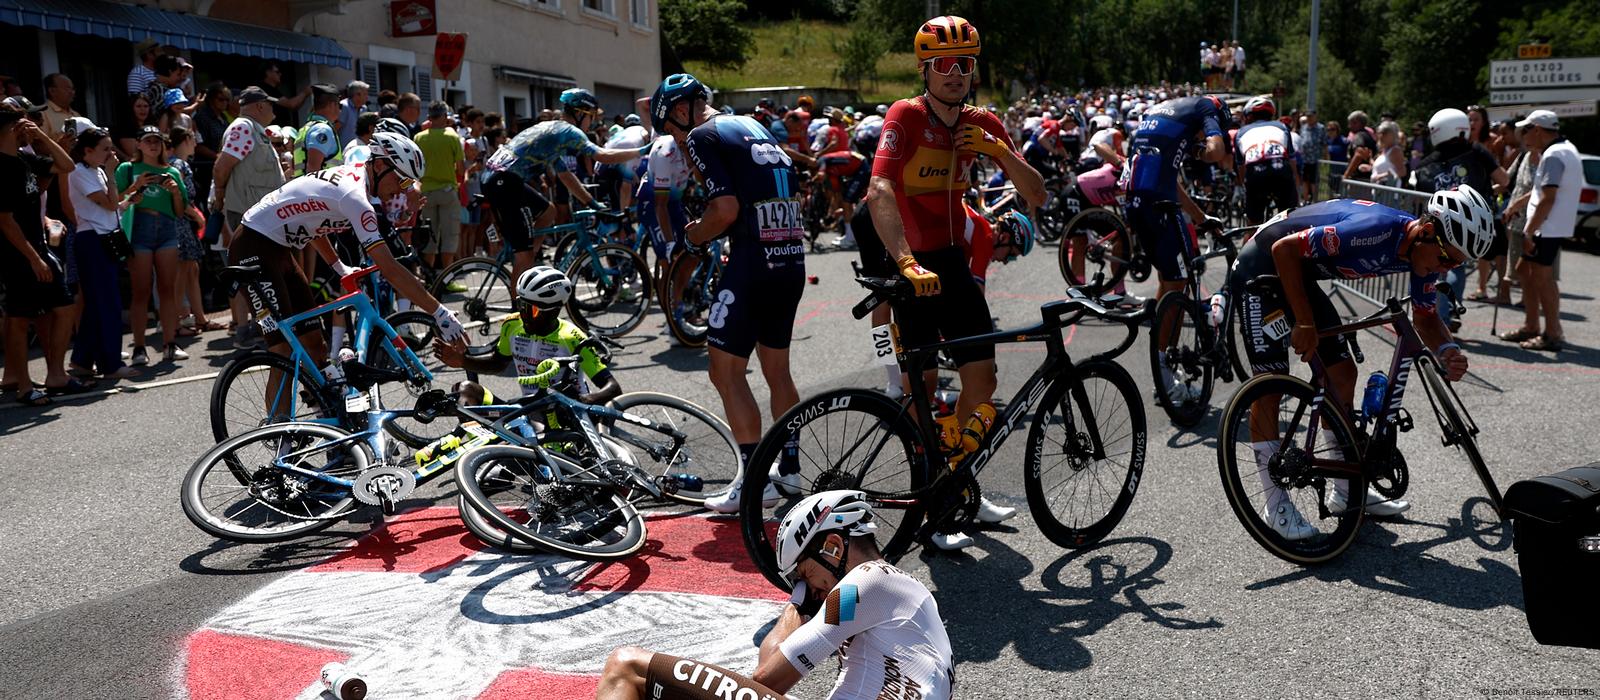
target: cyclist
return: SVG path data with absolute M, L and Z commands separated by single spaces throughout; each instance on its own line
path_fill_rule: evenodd
M 239 230 L 228 248 L 230 265 L 259 265 L 262 271 L 258 289 L 276 317 L 290 316 L 312 308 L 314 299 L 305 275 L 294 259 L 295 253 L 309 245 L 341 278 L 354 271 L 340 260 L 328 236 L 352 229 L 363 248 L 395 290 L 422 310 L 430 312 L 438 324 L 442 340 L 458 342 L 463 330 L 454 314 L 429 294 L 422 283 L 392 255 L 382 233 L 388 220 L 373 209 L 373 198 L 384 202 L 410 189 L 424 171 L 422 152 L 408 138 L 388 133 L 375 134 L 369 144 L 370 156 L 364 164 L 339 166 L 296 178 L 266 196 L 244 214 Z M 300 337 L 315 358 L 326 354 L 320 334 L 312 332 Z M 275 333 L 268 341 L 273 352 L 288 355 L 288 342 Z
M 789 349 L 797 307 L 805 286 L 804 232 L 799 215 L 798 188 L 790 157 L 764 126 L 747 116 L 722 115 L 707 104 L 708 89 L 690 74 L 673 74 L 663 81 L 651 99 L 652 123 L 684 147 L 706 190 L 705 214 L 684 228 L 689 245 L 700 246 L 727 234 L 732 247 L 708 316 L 709 376 L 719 394 L 744 464 L 748 462 L 761 436 L 761 412 L 745 375 L 751 353 L 756 352 L 770 392 L 770 408 L 775 419 L 800 400 L 789 366 Z M 786 484 L 798 481 L 798 445 L 791 442 L 785 449 L 774 481 Z M 739 479 L 726 492 L 706 499 L 706 507 L 726 514 L 739 509 Z M 777 502 L 778 490 L 770 483 L 762 498 L 770 505 Z
M 1244 110 L 1244 125 L 1238 130 L 1235 140 L 1234 158 L 1238 168 L 1238 179 L 1245 187 L 1245 213 L 1249 224 L 1258 225 L 1264 220 L 1267 206 L 1274 206 L 1280 211 L 1288 211 L 1299 204 L 1298 194 L 1301 190 L 1298 168 L 1294 166 L 1295 151 L 1291 134 L 1287 126 L 1277 120 L 1275 104 L 1267 97 L 1256 97 L 1248 101 Z
M 1039 127 L 1023 147 L 1022 154 L 1026 162 L 1044 177 L 1056 177 L 1060 172 L 1056 165 L 1064 156 L 1061 139 L 1061 123 L 1053 119 L 1041 120 Z
M 870 700 L 876 698 L 949 699 L 954 685 L 954 668 L 949 640 L 934 597 L 920 582 L 884 561 L 876 543 L 872 509 L 860 491 L 825 491 L 804 499 L 785 517 L 778 530 L 777 557 L 783 577 L 794 585 L 791 600 L 761 644 L 756 671 L 748 677 L 711 664 L 635 647 L 617 648 L 608 658 L 596 693 L 598 699 L 718 700 L 727 699 L 777 700 L 830 655 L 839 654 L 841 671 L 829 696 L 830 700 Z M 828 591 L 824 596 L 810 596 L 808 591 Z
M 595 170 L 595 180 L 607 202 L 617 210 L 625 210 L 631 207 L 636 181 L 639 176 L 636 161 L 613 164 L 602 163 Z M 648 151 L 652 144 L 650 131 L 643 126 L 640 115 L 629 113 L 624 119 L 624 127 L 606 141 L 604 149 L 617 150 Z
M 683 248 L 683 232 L 687 221 L 682 202 L 683 194 L 693 183 L 682 148 L 672 136 L 663 135 L 656 138 L 651 147 L 647 167 L 639 189 L 639 220 L 656 253 L 656 279 L 661 280 L 663 290 L 668 288 L 666 276 L 671 263 Z M 682 289 L 695 270 L 686 264 L 680 271 L 680 278 L 673 281 L 676 289 Z M 681 300 L 669 300 L 671 313 L 682 314 Z M 671 336 L 670 328 L 663 328 L 664 332 Z
M 588 208 L 601 209 L 572 171 L 563 156 L 590 156 L 599 163 L 613 164 L 626 162 L 642 155 L 639 149 L 615 150 L 597 147 L 585 134 L 599 114 L 598 99 L 587 89 L 573 88 L 561 93 L 562 118 L 538 123 L 522 131 L 508 143 L 502 146 L 487 160 L 482 182 L 482 191 L 495 214 L 499 232 L 514 252 L 512 279 L 520 279 L 521 273 L 533 265 L 542 247 L 542 241 L 533 236 L 533 230 L 552 226 L 556 212 L 545 197 L 528 182 L 547 167 L 571 194 Z
M 979 286 L 980 291 L 986 290 L 988 269 L 992 262 L 1007 264 L 1030 253 L 1034 247 L 1035 229 L 1030 219 L 1021 213 L 1013 211 L 1001 214 L 993 225 L 984 217 L 969 207 L 966 230 L 959 243 L 967 257 L 973 281 Z
M 1303 361 L 1316 353 L 1325 364 L 1334 398 L 1342 406 L 1351 407 L 1357 369 L 1339 338 L 1318 338 L 1318 329 L 1340 323 L 1339 313 L 1315 280 L 1355 279 L 1409 271 L 1412 315 L 1418 334 L 1434 351 L 1450 381 L 1458 380 L 1467 370 L 1468 358 L 1436 314 L 1433 289 L 1440 273 L 1482 257 L 1494 238 L 1492 209 L 1477 191 L 1466 185 L 1434 193 L 1421 217 L 1365 200 L 1330 200 L 1279 214 L 1262 227 L 1241 250 L 1229 280 L 1229 288 L 1241 294 L 1246 351 L 1254 373 L 1288 373 L 1285 339 Z M 1282 537 L 1296 541 L 1316 534 L 1286 495 L 1271 482 L 1266 467 L 1278 444 L 1276 429 L 1277 401 L 1265 399 L 1252 407 L 1252 440 L 1267 501 L 1267 520 Z M 1367 513 L 1384 517 L 1404 512 L 1411 505 L 1404 501 L 1389 501 L 1369 490 L 1364 503 Z M 1262 274 L 1277 274 L 1282 284 L 1283 299 L 1267 299 L 1245 287 L 1249 281 Z M 1327 507 L 1334 512 L 1346 509 L 1348 483 L 1340 479 L 1327 497 Z

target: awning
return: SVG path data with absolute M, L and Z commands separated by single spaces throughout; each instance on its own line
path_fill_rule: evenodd
M 538 86 L 550 88 L 570 88 L 578 86 L 576 80 L 569 76 L 498 65 L 493 67 L 493 73 L 498 78 L 527 83 Z
M 0 23 L 138 42 L 147 37 L 182 50 L 224 53 L 285 61 L 314 63 L 350 69 L 353 55 L 332 39 L 288 31 L 99 0 L 0 0 Z

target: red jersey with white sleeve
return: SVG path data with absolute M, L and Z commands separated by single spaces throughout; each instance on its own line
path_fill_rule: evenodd
M 973 279 L 981 286 L 986 286 L 987 270 L 992 260 L 995 244 L 993 228 L 989 221 L 968 206 L 966 210 L 967 217 L 964 234 L 959 243 L 969 259 Z
M 999 118 L 985 110 L 963 104 L 955 125 L 944 125 L 926 104 L 926 95 L 913 99 L 896 101 L 886 116 L 874 160 L 872 175 L 893 181 L 898 192 L 896 199 L 908 244 L 913 252 L 935 251 L 958 245 L 966 230 L 966 208 L 962 198 L 969 186 L 969 172 L 976 153 L 958 151 L 954 143 L 962 128 L 968 124 L 977 125 L 1015 154 L 1016 149 Z
M 284 246 L 301 249 L 318 237 L 353 229 L 364 250 L 383 242 L 377 216 L 368 193 L 367 173 L 364 165 L 344 165 L 297 177 L 266 196 L 244 214 L 242 225 Z

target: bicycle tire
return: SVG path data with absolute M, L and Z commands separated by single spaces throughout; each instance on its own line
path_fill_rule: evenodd
M 653 291 L 649 270 L 644 260 L 629 247 L 616 244 L 607 244 L 580 252 L 565 271 L 573 284 L 573 291 L 565 307 L 574 322 L 598 335 L 614 338 L 625 335 L 638 327 L 650 310 Z
M 930 475 L 918 428 L 903 405 L 871 390 L 841 389 L 819 394 L 801 402 L 774 421 L 744 468 L 740 500 L 740 521 L 746 547 L 758 569 L 772 584 L 785 591 L 790 587 L 779 574 L 772 537 L 778 522 L 804 497 L 831 489 L 860 489 L 872 500 L 893 496 L 901 498 L 925 486 Z M 926 506 L 915 500 L 906 508 L 889 508 L 880 503 L 875 512 L 878 542 L 885 559 L 893 564 L 909 551 L 923 520 Z M 769 472 L 792 434 L 798 437 L 800 453 L 799 493 L 780 494 L 780 502 L 770 511 L 763 505 L 763 493 L 771 481 Z M 837 434 L 841 454 L 820 454 L 834 445 Z M 829 431 L 837 416 L 845 431 Z M 849 418 L 841 414 L 857 414 L 858 426 L 852 429 Z M 875 469 L 881 455 L 890 461 L 882 470 Z M 807 464 L 813 467 L 828 466 L 808 476 Z M 805 430 L 814 425 L 820 426 L 820 431 Z M 904 468 L 899 468 L 894 460 L 902 460 Z
M 1249 424 L 1253 404 L 1259 399 L 1276 395 L 1300 402 L 1301 407 L 1310 405 L 1317 393 L 1316 389 L 1303 380 L 1287 375 L 1267 374 L 1257 376 L 1244 384 L 1229 402 L 1218 437 L 1218 466 L 1226 497 L 1236 517 L 1255 541 L 1274 556 L 1304 566 L 1323 564 L 1341 555 L 1356 538 L 1365 510 L 1359 506 L 1341 513 L 1332 513 L 1328 519 L 1317 517 L 1316 502 L 1324 494 L 1312 484 L 1294 489 L 1309 493 L 1314 499 L 1310 505 L 1312 517 L 1306 519 L 1319 533 L 1302 541 L 1290 541 L 1280 536 L 1263 520 L 1259 506 L 1250 500 L 1250 489 L 1261 495 L 1265 490 L 1260 484 L 1260 469 L 1253 451 Z M 1334 432 L 1335 448 L 1343 451 L 1347 461 L 1353 453 L 1357 464 L 1362 461 L 1354 430 L 1345 414 L 1323 402 L 1319 418 Z M 1363 499 L 1367 488 L 1365 471 L 1351 476 L 1348 492 L 1355 499 Z M 1236 448 L 1241 445 L 1250 451 L 1251 471 L 1242 473 Z M 1330 480 L 1323 479 L 1323 489 L 1336 488 Z M 1292 445 L 1304 445 L 1302 437 L 1294 437 Z M 1308 510 L 1297 503 L 1296 507 L 1304 517 Z M 1288 495 L 1292 503 L 1296 495 L 1302 494 Z
M 1425 385 L 1441 410 L 1455 435 L 1454 443 L 1466 456 L 1488 495 L 1498 517 L 1505 518 L 1503 497 L 1478 448 L 1474 437 L 1462 411 L 1455 406 L 1457 397 L 1447 386 L 1431 360 L 1416 363 Z
M 1093 361 L 1078 366 L 1076 376 L 1058 378 L 1046 392 L 1031 422 L 1025 461 L 1025 486 L 1032 517 L 1044 535 L 1058 546 L 1073 549 L 1091 546 L 1101 541 L 1120 523 L 1134 499 L 1143 472 L 1147 433 L 1144 410 L 1133 377 L 1120 365 L 1107 361 Z M 1114 404 L 1104 404 L 1101 400 L 1120 397 L 1127 417 L 1127 463 L 1121 466 L 1126 472 L 1118 479 L 1113 468 L 1109 481 L 1101 481 L 1098 466 L 1079 464 L 1093 456 L 1084 452 L 1090 446 L 1086 442 L 1068 446 L 1068 441 L 1085 441 L 1098 434 L 1107 458 L 1112 464 L 1123 436 Z M 1082 512 L 1090 519 L 1060 518 L 1048 492 L 1065 493 L 1069 483 L 1075 496 L 1083 485 L 1085 494 L 1093 497 L 1092 488 L 1082 475 L 1093 469 L 1093 483 L 1103 493 L 1115 493 L 1108 507 L 1088 507 Z M 1062 424 L 1075 433 L 1053 443 L 1061 446 L 1061 455 L 1072 473 L 1058 487 L 1047 488 L 1044 483 L 1048 425 L 1056 409 L 1061 410 Z M 1090 386 L 1096 378 L 1110 384 L 1109 388 Z
M 707 259 L 690 254 L 677 256 L 670 267 L 664 285 L 668 292 L 661 302 L 666 314 L 666 323 L 674 338 L 687 347 L 700 348 L 707 344 L 708 325 L 689 323 L 685 318 L 691 316 L 703 319 L 709 314 L 714 292 L 721 279 L 722 269 Z M 683 289 L 679 289 L 676 283 L 681 271 L 681 266 L 691 266 L 695 270 L 688 276 Z M 684 308 L 681 316 L 674 307 L 677 299 L 683 299 Z
M 437 300 L 455 313 L 464 327 L 468 355 L 481 355 L 493 352 L 499 336 L 500 318 L 515 313 L 511 289 L 512 283 L 508 272 L 497 260 L 485 257 L 470 257 L 455 261 L 436 277 L 429 291 Z M 466 288 L 463 292 L 448 292 L 451 283 Z
M 1066 223 L 1064 239 L 1058 250 L 1058 266 L 1064 280 L 1072 287 L 1083 287 L 1086 294 L 1097 297 L 1115 289 L 1127 273 L 1128 263 L 1118 264 L 1110 258 L 1128 261 L 1132 259 L 1130 231 L 1121 218 L 1109 210 L 1099 207 L 1085 208 Z M 1099 239 L 1094 248 L 1085 247 L 1085 273 L 1081 279 L 1074 273 L 1071 264 L 1071 242 L 1075 236 L 1086 236 L 1092 233 Z M 1098 273 L 1102 280 L 1097 284 L 1093 283 Z
M 198 528 L 210 535 L 231 541 L 247 543 L 265 543 L 287 541 L 318 531 L 338 522 L 355 509 L 356 501 L 347 488 L 325 511 L 313 513 L 309 507 L 303 516 L 289 514 L 283 509 L 289 506 L 290 498 L 272 504 L 249 492 L 255 487 L 272 487 L 271 477 L 276 476 L 296 481 L 286 487 L 281 481 L 274 486 L 281 489 L 298 484 L 321 485 L 280 469 L 256 479 L 260 471 L 247 470 L 239 453 L 253 443 L 261 443 L 267 454 L 276 457 L 278 446 L 267 441 L 296 437 L 333 440 L 349 436 L 349 431 L 317 423 L 294 422 L 273 424 L 232 437 L 214 446 L 199 458 L 184 476 L 180 491 L 180 503 L 187 518 Z M 249 504 L 233 511 L 231 516 L 214 512 L 203 494 L 205 477 L 220 466 L 227 468 L 238 482 L 225 488 L 245 491 Z M 368 468 L 370 462 L 365 448 L 358 442 L 345 444 L 342 449 L 350 462 L 336 473 L 343 478 L 350 478 Z M 279 514 L 287 524 L 274 527 L 254 527 L 229 523 L 253 511 L 258 515 Z M 294 498 L 292 502 L 305 502 L 305 498 Z
M 587 561 L 614 561 L 633 556 L 644 544 L 645 526 L 633 504 L 613 490 L 596 487 L 563 485 L 543 472 L 543 467 L 560 470 L 561 474 L 579 474 L 585 471 L 583 467 L 559 455 L 545 451 L 546 463 L 538 464 L 540 451 L 518 446 L 492 445 L 470 450 L 456 465 L 455 476 L 459 492 L 473 509 L 506 533 L 548 552 Z M 532 522 L 536 514 L 526 511 L 525 504 L 536 501 L 569 511 L 571 503 L 559 504 L 551 502 L 566 499 L 579 499 L 587 502 L 588 510 L 600 510 L 592 523 L 579 529 L 574 535 L 592 538 L 594 532 L 611 531 L 616 537 L 595 544 L 583 545 L 546 532 Z M 498 494 L 511 494 L 510 502 L 524 508 L 520 509 L 495 503 L 486 488 Z M 529 521 L 523 522 L 513 515 L 519 512 Z M 558 494 L 553 493 L 555 489 L 569 489 Z
M 496 526 L 471 506 L 464 495 L 458 493 L 456 503 L 459 515 L 465 528 L 478 540 L 489 547 L 516 554 L 531 554 L 544 553 L 543 549 L 515 537 Z
M 303 400 L 307 395 L 323 401 L 321 386 L 304 370 L 287 357 L 268 351 L 253 351 L 232 359 L 222 370 L 213 384 L 209 405 L 209 414 L 214 441 L 219 443 L 234 435 L 287 420 L 308 421 L 324 410 Z M 296 378 L 292 381 L 298 390 L 287 392 L 274 389 L 272 398 L 267 397 L 273 371 Z M 339 413 L 343 407 L 329 407 L 329 411 Z M 285 420 L 273 420 L 271 416 L 282 416 Z
M 1149 357 L 1157 404 L 1162 408 L 1173 425 L 1183 428 L 1193 427 L 1203 420 L 1209 411 L 1209 401 L 1214 387 L 1215 371 L 1210 365 L 1198 361 L 1205 351 L 1200 333 L 1210 332 L 1209 320 L 1202 315 L 1197 304 L 1182 292 L 1174 291 L 1166 294 L 1158 302 L 1152 317 L 1149 348 Z M 1170 374 L 1191 388 L 1198 379 L 1200 394 L 1182 403 L 1174 402 L 1170 394 L 1171 384 L 1163 379 Z M 1170 323 L 1173 330 L 1164 348 L 1160 340 L 1161 328 Z M 1184 342 L 1184 319 L 1192 329 L 1191 340 Z
M 660 474 L 690 474 L 700 478 L 703 486 L 696 490 L 680 490 L 665 494 L 670 500 L 697 507 L 703 507 L 706 496 L 724 490 L 738 476 L 740 455 L 737 443 L 728 425 L 720 418 L 703 407 L 675 396 L 653 392 L 631 392 L 614 398 L 610 405 L 618 410 L 673 427 L 687 437 L 683 450 L 669 463 L 661 464 Z M 647 442 L 666 442 L 666 437 L 653 431 L 638 429 L 630 430 L 627 422 L 616 422 L 606 431 L 626 443 L 625 435 Z

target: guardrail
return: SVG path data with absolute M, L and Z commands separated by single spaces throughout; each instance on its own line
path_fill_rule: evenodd
M 1347 162 L 1320 160 L 1318 164 L 1318 195 L 1326 191 L 1329 198 L 1361 199 L 1375 202 L 1420 216 L 1424 212 L 1429 195 L 1418 191 L 1372 183 L 1343 177 Z M 1353 280 L 1336 280 L 1332 283 L 1336 292 L 1345 293 L 1375 305 L 1381 305 L 1391 298 L 1403 297 L 1409 291 L 1410 273 L 1403 273 Z

